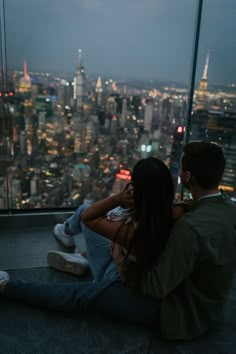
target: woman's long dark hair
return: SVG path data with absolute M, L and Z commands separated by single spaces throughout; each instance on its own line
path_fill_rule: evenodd
M 162 160 L 152 157 L 140 160 L 133 169 L 132 177 L 134 201 L 134 218 L 137 222 L 137 227 L 132 238 L 129 249 L 136 257 L 136 263 L 125 266 L 124 274 L 126 282 L 130 285 L 136 287 L 141 280 L 143 275 L 150 270 L 153 265 L 157 263 L 166 244 L 168 239 L 173 222 L 173 215 L 172 208 L 174 196 L 174 191 L 172 178 L 169 170 Z

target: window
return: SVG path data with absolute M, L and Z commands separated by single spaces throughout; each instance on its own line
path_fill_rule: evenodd
M 178 147 L 184 133 L 196 6 L 196 1 L 180 0 L 159 1 L 145 0 L 94 0 L 80 1 L 68 0 L 48 1 L 8 0 L 5 7 L 6 22 L 8 85 L 8 96 L 4 96 L 5 112 L 9 117 L 1 141 L 8 146 L 1 154 L 5 168 L 0 171 L 0 209 L 58 208 L 74 207 L 85 201 L 89 203 L 106 196 L 123 184 L 118 182 L 120 169 L 130 170 L 139 158 L 153 155 L 162 158 L 170 167 L 174 177 L 178 175 L 178 162 L 173 149 Z M 5 118 L 1 112 L 1 122 Z
M 236 33 L 236 26 L 232 10 L 235 5 L 231 0 L 222 2 L 218 0 L 217 1 L 205 0 L 203 8 L 202 25 L 200 35 L 200 42 L 198 58 L 196 88 L 194 97 L 193 112 L 191 122 L 190 136 L 189 137 L 190 141 L 195 141 L 200 140 L 214 142 L 218 144 L 223 148 L 226 159 L 226 166 L 224 175 L 222 179 L 220 188 L 226 191 L 234 198 L 236 195 L 236 76 L 235 72 L 236 52 L 232 39 Z

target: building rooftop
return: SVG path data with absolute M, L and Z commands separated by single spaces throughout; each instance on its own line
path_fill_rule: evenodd
M 219 324 L 216 330 L 190 342 L 167 342 L 162 340 L 156 332 L 105 316 L 88 314 L 83 315 L 53 312 L 13 302 L 0 297 L 0 353 L 8 354 L 25 354 L 32 353 L 36 354 L 105 353 L 162 354 L 176 353 L 181 354 L 231 354 L 236 353 L 236 277 L 233 286 L 225 312 L 225 321 Z M 77 277 L 48 268 L 46 257 L 48 251 L 52 249 L 65 250 L 52 236 L 52 228 L 55 223 L 65 220 L 66 215 L 61 213 L 47 215 L 45 214 L 4 216 L 0 216 L 0 270 L 7 270 L 12 278 L 19 278 L 31 281 L 57 282 L 64 281 L 78 281 Z M 77 250 L 82 251 L 84 246 L 80 236 L 76 236 Z M 81 281 L 91 279 L 91 275 L 89 274 L 85 277 L 80 278 Z

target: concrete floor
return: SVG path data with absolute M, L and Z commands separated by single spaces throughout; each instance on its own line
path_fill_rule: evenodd
M 31 353 L 38 354 L 105 353 L 162 354 L 176 353 L 181 354 L 236 354 L 236 281 L 235 281 L 226 311 L 226 322 L 219 325 L 215 332 L 206 335 L 192 342 L 182 342 L 170 343 L 162 341 L 157 334 L 146 329 L 106 317 L 92 315 L 76 316 L 67 314 L 55 313 L 12 302 L 0 297 L 0 354 L 27 354 Z M 4 216 L 0 217 L 0 269 L 9 271 L 11 278 L 20 278 L 30 281 L 34 280 L 54 282 L 67 281 L 77 281 L 77 278 L 68 274 L 59 272 L 48 267 L 46 257 L 49 250 L 53 249 L 65 251 L 64 247 L 52 236 L 52 230 L 55 223 L 64 221 L 70 214 L 58 213 L 57 214 Z M 76 238 L 76 251 L 83 251 L 85 245 L 80 234 Z M 74 252 L 73 248 L 70 252 Z

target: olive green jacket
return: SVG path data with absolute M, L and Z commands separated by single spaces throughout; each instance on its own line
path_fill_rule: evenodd
M 148 295 L 161 300 L 160 319 L 161 334 L 168 339 L 191 339 L 207 331 L 221 318 L 228 293 L 231 287 L 236 265 L 236 206 L 225 194 L 220 196 L 203 198 L 195 202 L 187 213 L 177 221 L 173 228 L 166 247 L 156 267 L 148 273 L 143 285 L 143 292 Z

